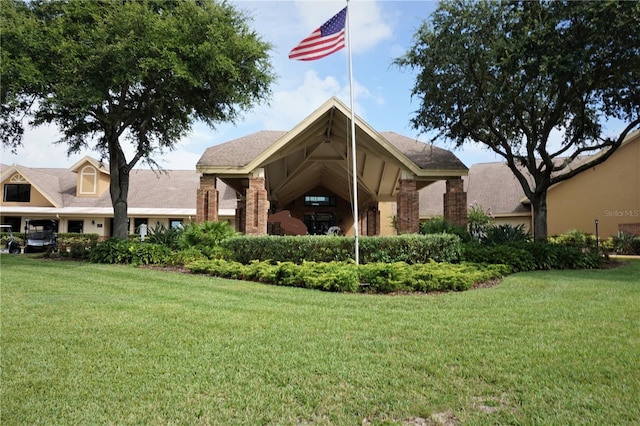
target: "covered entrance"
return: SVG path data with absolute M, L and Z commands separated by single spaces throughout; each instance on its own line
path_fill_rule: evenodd
M 353 208 L 358 209 L 360 235 L 380 235 L 386 223 L 394 223 L 397 233 L 417 232 L 419 225 L 419 189 L 439 180 L 448 180 L 444 216 L 452 222 L 457 223 L 466 219 L 466 195 L 462 190 L 462 177 L 469 171 L 461 161 L 450 152 L 394 133 L 379 133 L 356 116 L 356 176 L 358 191 L 357 205 L 353 204 L 350 127 L 350 110 L 336 98 L 331 98 L 293 129 L 289 131 L 262 131 L 222 144 L 208 148 L 195 167 L 201 175 L 197 198 L 197 222 L 218 220 L 218 193 L 215 182 L 217 177 L 237 192 L 236 224 L 237 230 L 249 235 L 279 233 L 268 222 L 269 215 L 284 210 L 305 223 L 309 233 L 325 233 L 335 225 L 346 235 L 353 235 Z

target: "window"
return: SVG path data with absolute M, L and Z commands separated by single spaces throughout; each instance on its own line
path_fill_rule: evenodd
M 83 227 L 84 221 L 82 220 L 69 220 L 68 223 L 68 232 L 71 233 L 83 233 Z
M 22 231 L 21 228 L 21 218 L 19 217 L 14 217 L 5 216 L 3 219 L 2 224 L 9 225 L 11 225 L 12 230 L 14 233 L 18 233 Z
M 80 190 L 80 194 L 95 194 L 96 192 L 97 174 L 95 168 L 89 166 L 85 166 L 81 171 Z
M 4 187 L 4 194 L 3 201 L 8 202 L 30 202 L 31 184 L 17 184 L 7 183 Z
M 336 206 L 336 196 L 326 196 L 310 195 L 306 195 L 304 204 L 308 207 L 311 206 Z
M 135 218 L 134 221 L 134 228 L 133 232 L 135 233 L 139 233 L 139 229 L 142 224 L 148 225 L 148 218 Z
M 183 220 L 181 219 L 170 219 L 169 221 L 171 230 L 172 229 L 184 229 Z

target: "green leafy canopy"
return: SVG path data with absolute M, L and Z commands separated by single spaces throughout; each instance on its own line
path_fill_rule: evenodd
M 249 16 L 226 3 L 213 0 L 93 0 L 35 1 L 1 0 L 0 26 L 3 43 L 1 76 L 2 80 L 0 134 L 4 146 L 15 150 L 22 142 L 24 125 L 56 124 L 62 131 L 61 143 L 68 144 L 68 152 L 78 152 L 92 144 L 110 163 L 111 195 L 114 211 L 114 236 L 126 238 L 126 218 L 129 171 L 141 160 L 155 166 L 154 155 L 173 148 L 198 119 L 213 127 L 220 122 L 235 122 L 241 114 L 269 97 L 271 84 L 275 78 L 269 60 L 270 44 L 264 41 L 249 27 Z M 129 159 L 125 158 L 122 141 L 133 144 L 135 154 Z
M 469 143 L 479 143 L 505 158 L 533 205 L 536 238 L 546 238 L 546 191 L 551 185 L 570 178 L 605 160 L 619 147 L 626 136 L 640 125 L 640 2 L 599 1 L 595 2 L 553 1 L 529 1 L 507 2 L 455 0 L 441 2 L 429 21 L 425 21 L 415 35 L 414 44 L 405 55 L 395 60 L 396 65 L 417 70 L 413 94 L 421 103 L 411 122 L 416 129 L 427 131 L 436 130 L 459 146 Z M 622 120 L 626 125 L 619 135 L 610 138 L 605 132 L 606 122 L 612 119 Z M 564 135 L 560 145 L 550 144 L 553 131 Z M 577 164 L 576 158 L 602 152 L 599 157 Z

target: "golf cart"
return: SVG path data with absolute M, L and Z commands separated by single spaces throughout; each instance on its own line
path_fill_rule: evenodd
M 11 225 L 6 225 L 2 224 L 4 225 L 0 225 L 0 232 L 9 234 L 9 239 L 6 246 L 2 247 L 1 252 L 3 253 L 18 254 L 22 251 L 20 245 L 14 238 Z
M 57 222 L 54 220 L 27 220 L 26 225 L 27 233 L 24 253 L 44 252 L 49 250 L 54 252 L 57 251 Z

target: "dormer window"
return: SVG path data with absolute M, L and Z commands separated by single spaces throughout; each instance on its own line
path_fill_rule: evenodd
M 91 166 L 86 166 L 82 168 L 80 175 L 80 186 L 79 193 L 83 195 L 93 195 L 97 193 L 97 172 L 95 168 Z
M 31 186 L 21 174 L 16 173 L 9 179 L 9 183 L 4 184 L 3 202 L 23 202 L 27 203 L 31 201 L 30 200 Z

